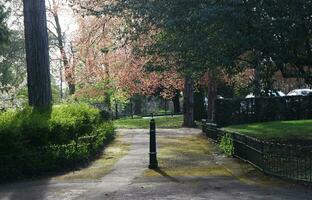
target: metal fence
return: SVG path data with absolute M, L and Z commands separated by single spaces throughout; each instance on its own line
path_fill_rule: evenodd
M 207 136 L 215 140 L 219 140 L 225 134 L 230 134 L 233 140 L 233 145 L 234 151 L 233 155 L 250 163 L 263 172 L 267 174 L 289 179 L 303 182 L 312 183 L 312 146 L 308 144 L 304 145 L 300 145 L 284 144 L 278 142 L 274 142 L 261 140 L 251 137 L 237 133 L 231 132 L 227 132 L 221 129 L 217 129 L 213 126 L 208 124 L 203 126 L 203 130 Z
M 110 114 L 113 119 L 117 118 L 128 117 L 137 117 L 135 116 L 146 117 L 150 116 L 153 114 L 155 116 L 159 116 L 176 115 L 181 114 L 182 109 L 183 111 L 183 105 L 181 101 L 180 104 L 180 112 L 175 112 L 174 109 L 174 105 L 172 101 L 167 100 L 157 97 L 139 97 L 140 101 L 131 101 L 127 103 L 121 103 L 115 102 L 111 105 L 111 109 L 109 109 L 107 105 L 104 103 L 92 103 L 93 106 L 101 110 L 104 110 L 110 113 Z
M 224 126 L 238 124 L 257 122 L 273 121 L 278 120 L 284 120 L 307 119 L 312 119 L 312 96 L 288 96 L 284 97 L 267 97 L 244 99 L 217 99 L 216 104 L 214 122 L 220 126 Z

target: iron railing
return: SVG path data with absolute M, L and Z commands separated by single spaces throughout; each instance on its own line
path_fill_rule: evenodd
M 275 176 L 292 180 L 305 182 L 312 183 L 312 147 L 309 143 L 295 144 L 284 144 L 279 142 L 273 141 L 269 141 L 261 140 L 248 136 L 233 132 L 229 132 L 222 129 L 218 129 L 211 125 L 204 125 L 203 130 L 207 136 L 213 139 L 219 141 L 224 134 L 230 134 L 233 141 L 233 146 L 234 150 L 233 155 L 234 156 L 241 159 L 246 161 L 253 165 L 264 173 Z

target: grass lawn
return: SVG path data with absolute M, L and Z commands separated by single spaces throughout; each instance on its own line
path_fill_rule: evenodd
M 117 128 L 122 128 L 133 129 L 137 128 L 142 129 L 144 128 L 145 129 L 149 128 L 150 118 L 137 118 L 133 119 L 129 118 L 122 118 L 124 119 L 115 120 L 114 122 L 114 126 Z M 156 124 L 156 128 L 178 128 L 182 127 L 183 119 L 183 117 L 181 116 L 165 116 L 161 117 L 156 117 L 155 120 Z
M 285 139 L 308 140 L 312 140 L 312 120 L 298 120 L 296 121 L 280 121 L 261 123 L 248 124 L 225 127 L 226 130 L 238 132 L 251 136 L 263 139 L 280 139 L 284 140 Z

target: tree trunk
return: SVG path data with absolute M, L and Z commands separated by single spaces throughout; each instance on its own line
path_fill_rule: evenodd
M 184 96 L 183 111 L 184 119 L 183 126 L 186 127 L 193 127 L 195 126 L 194 119 L 194 83 L 191 77 L 190 76 L 186 76 L 185 79 Z
M 105 88 L 104 91 L 104 102 L 107 107 L 109 112 L 112 114 L 113 114 L 112 111 L 111 93 Z M 107 66 L 105 68 L 106 79 L 109 81 L 108 83 L 109 85 L 110 80 L 110 72 Z
M 63 72 L 62 69 L 63 71 L 62 65 L 62 61 L 60 60 L 59 74 L 60 76 L 60 98 L 63 99 Z
M 29 105 L 36 107 L 43 107 L 50 106 L 52 101 L 51 86 L 50 76 L 49 55 L 49 50 L 47 28 L 46 13 L 45 0 L 23 0 L 24 12 L 25 39 L 26 53 L 27 70 L 28 80 L 27 78 L 28 87 Z
M 260 69 L 260 64 L 257 62 L 255 69 L 254 82 L 254 96 L 257 97 L 261 96 L 261 84 Z
M 70 45 L 72 56 L 72 65 L 71 67 L 67 67 L 67 71 L 69 71 L 69 74 L 67 78 L 68 79 L 69 93 L 71 95 L 75 93 L 76 89 L 75 81 L 76 83 L 75 76 L 75 53 L 72 42 Z M 66 68 L 65 69 L 66 71 Z
M 62 29 L 59 20 L 58 12 L 54 10 L 53 15 L 55 23 L 55 28 L 57 33 L 58 47 L 60 51 L 65 70 L 65 79 L 68 84 L 69 90 L 69 94 L 71 95 L 75 93 L 75 83 L 74 70 L 69 64 L 68 57 L 67 57 L 64 45 L 64 38 L 62 34 Z M 56 5 L 55 1 L 54 0 L 52 1 L 54 6 Z M 74 53 L 73 51 L 72 49 L 72 53 Z
M 177 91 L 175 94 L 175 95 L 172 100 L 174 107 L 174 114 L 177 114 L 181 112 L 180 101 L 180 91 Z
M 141 115 L 142 113 L 142 107 L 141 106 L 142 102 L 140 101 L 135 101 L 134 104 L 134 114 L 137 115 Z
M 200 121 L 207 118 L 207 112 L 205 111 L 204 98 L 204 93 L 202 88 L 199 88 L 199 90 L 195 92 L 194 93 L 194 120 L 196 121 Z
M 119 116 L 118 115 L 118 104 L 116 100 L 115 103 L 115 117 L 117 120 Z
M 134 118 L 133 113 L 133 107 L 132 96 L 130 99 L 130 113 L 132 120 Z
M 208 107 L 207 120 L 211 122 L 213 122 L 214 118 L 215 104 L 216 99 L 217 101 L 217 82 L 214 77 L 210 74 L 209 75 L 208 93 Z

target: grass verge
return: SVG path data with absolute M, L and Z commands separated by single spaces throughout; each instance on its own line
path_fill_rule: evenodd
M 312 120 L 296 120 L 292 121 L 278 121 L 262 123 L 247 124 L 241 125 L 237 125 L 225 127 L 226 130 L 233 131 L 248 135 L 254 137 L 262 139 L 280 139 L 285 140 L 285 139 L 308 140 L 312 140 Z
M 133 119 L 129 118 L 122 118 L 124 119 L 115 120 L 114 122 L 114 126 L 117 128 L 134 129 L 138 128 L 139 129 L 145 129 L 149 128 L 150 118 L 137 118 Z M 163 116 L 161 117 L 156 117 L 155 119 L 157 128 L 182 128 L 183 118 L 182 116 Z

